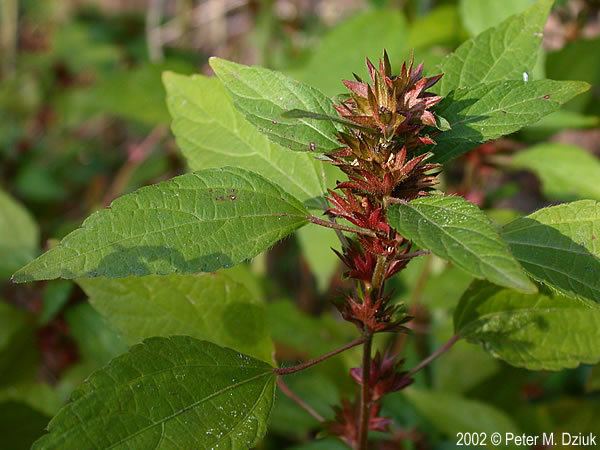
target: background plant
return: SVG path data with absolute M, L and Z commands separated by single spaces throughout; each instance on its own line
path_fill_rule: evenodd
M 308 249 L 305 256 L 319 280 L 321 289 L 326 288 L 330 273 L 336 270 L 335 258 L 322 257 L 322 250 L 330 245 L 341 249 L 334 231 L 315 225 L 322 220 L 323 194 L 343 175 L 305 153 L 292 153 L 282 147 L 288 146 L 295 150 L 331 153 L 338 145 L 337 138 L 339 131 L 347 128 L 349 123 L 339 123 L 328 99 L 310 88 L 297 85 L 285 77 L 258 69 L 252 69 L 217 60 L 214 65 L 224 85 L 233 95 L 233 104 L 223 86 L 214 79 L 167 74 L 163 77 L 169 94 L 169 109 L 174 119 L 173 130 L 191 168 L 202 171 L 198 176 L 188 176 L 160 186 L 160 191 L 144 190 L 115 202 L 110 213 L 99 213 L 86 223 L 86 229 L 107 226 L 97 238 L 90 239 L 78 232 L 61 247 L 57 247 L 36 263 L 38 274 L 24 272 L 26 277 L 75 277 L 88 295 L 94 308 L 112 324 L 108 327 L 102 318 L 85 304 L 63 306 L 68 297 L 81 298 L 81 293 L 67 281 L 45 287 L 44 309 L 38 322 L 51 324 L 55 331 L 66 318 L 69 328 L 64 327 L 58 336 L 77 336 L 77 346 L 67 345 L 64 366 L 70 366 L 72 360 L 78 358 L 70 348 L 77 348 L 84 363 L 72 368 L 74 379 L 85 376 L 94 365 L 102 365 L 126 348 L 123 337 L 132 344 L 150 336 L 186 335 L 210 341 L 272 363 L 273 337 L 277 345 L 277 360 L 292 363 L 323 354 L 349 343 L 355 343 L 356 331 L 334 319 L 328 310 L 328 302 L 351 290 L 351 286 L 338 284 L 339 275 L 333 275 L 334 285 L 330 292 L 316 295 L 305 289 L 290 289 L 299 305 L 313 314 L 325 311 L 316 318 L 300 315 L 288 301 L 269 301 L 265 307 L 263 299 L 287 295 L 285 286 L 306 272 L 306 268 L 293 270 L 294 276 L 279 276 L 269 261 L 276 261 L 280 267 L 285 260 L 275 249 L 265 264 L 257 260 L 249 267 L 242 265 L 215 276 L 161 275 L 173 271 L 209 271 L 236 263 L 268 247 L 276 240 L 307 221 L 314 222 L 301 228 L 298 242 Z M 550 286 L 553 290 L 534 296 L 495 287 L 491 284 L 475 283 L 466 291 L 455 312 L 455 332 L 471 341 L 482 343 L 489 352 L 513 365 L 536 370 L 572 367 L 582 362 L 597 362 L 597 345 L 595 305 L 597 290 L 594 277 L 597 254 L 591 241 L 589 224 L 564 226 L 560 223 L 568 215 L 593 218 L 597 210 L 594 202 L 583 202 L 544 210 L 505 228 L 500 232 L 515 258 L 533 278 Z M 424 197 L 426 199 L 393 206 L 387 215 L 394 229 L 415 243 L 409 254 L 428 249 L 452 263 L 448 266 L 432 256 L 419 255 L 402 273 L 390 279 L 390 306 L 405 300 L 408 314 L 415 318 L 407 324 L 416 334 L 407 340 L 404 334 L 396 335 L 380 334 L 373 345 L 382 352 L 391 345 L 393 353 L 406 356 L 405 370 L 420 367 L 419 360 L 434 352 L 450 336 L 447 319 L 462 291 L 471 281 L 471 277 L 488 279 L 498 284 L 527 291 L 532 287 L 516 264 L 506 259 L 496 233 L 477 209 L 455 198 Z M 379 412 L 382 417 L 393 418 L 391 444 L 430 441 L 436 442 L 438 438 L 428 432 L 426 437 L 411 428 L 431 430 L 418 425 L 429 422 L 452 442 L 454 432 L 468 429 L 483 430 L 488 422 L 501 429 L 541 429 L 550 425 L 534 422 L 532 410 L 549 411 L 551 416 L 574 407 L 583 412 L 572 421 L 582 428 L 586 427 L 585 415 L 594 418 L 594 399 L 581 394 L 581 381 L 568 381 L 588 373 L 586 368 L 555 378 L 509 368 L 494 361 L 471 345 L 459 341 L 448 354 L 418 376 L 414 386 L 400 394 L 386 396 Z M 481 49 L 474 42 L 502 42 L 485 34 L 459 48 L 457 57 L 445 60 L 440 69 L 446 75 L 433 89 L 448 99 L 433 108 L 434 113 L 446 120 L 435 123 L 443 131 L 426 129 L 427 133 L 438 142 L 434 149 L 434 159 L 442 161 L 483 141 L 511 132 L 551 111 L 577 91 L 579 85 L 537 81 L 540 77 L 531 68 L 536 59 L 541 30 L 550 4 L 542 2 L 504 26 L 500 25 L 492 36 L 510 36 L 515 49 L 521 52 L 520 67 L 505 67 L 513 60 L 496 60 L 498 70 L 482 74 L 478 65 L 467 67 L 461 77 L 453 76 L 457 62 L 471 48 Z M 519 153 L 513 158 L 506 158 L 506 154 L 520 148 L 527 139 L 537 140 L 568 123 L 586 127 L 595 122 L 581 113 L 590 109 L 585 106 L 570 107 L 580 113 L 561 113 L 541 126 L 521 132 L 517 141 L 513 139 L 477 149 L 468 159 L 447 167 L 447 191 L 457 191 L 484 206 L 499 204 L 510 195 L 510 184 L 520 180 L 496 181 L 506 168 L 533 170 L 540 175 L 546 195 L 552 199 L 597 198 L 591 181 L 597 162 L 584 151 L 563 145 L 539 146 Z M 304 69 L 292 69 L 292 75 L 316 86 L 331 95 L 339 93 L 340 79 L 361 68 L 364 53 L 376 57 L 385 46 L 392 55 L 392 63 L 409 50 L 389 44 L 397 42 L 402 17 L 387 11 L 374 11 L 356 17 L 327 37 L 309 60 Z M 183 367 L 170 367 L 169 358 L 189 364 L 201 364 L 201 359 L 230 358 L 218 348 L 205 343 L 199 348 L 194 340 L 151 340 L 143 347 L 136 347 L 111 365 L 109 377 L 132 377 L 134 372 L 159 370 L 169 375 L 158 379 L 156 384 L 143 382 L 130 394 L 155 398 L 161 384 L 169 399 L 174 395 L 178 403 L 163 404 L 155 414 L 165 414 L 172 408 L 208 394 L 200 378 Z M 23 349 L 33 348 L 31 319 L 25 314 L 8 307 L 3 315 L 9 323 L 19 325 L 10 328 L 7 337 L 11 351 L 3 358 L 21 382 L 12 381 L 9 371 L 6 380 L 6 411 L 16 406 L 31 415 L 32 435 L 41 430 L 45 417 L 55 411 L 60 402 L 55 393 L 65 395 L 70 390 L 68 377 L 56 368 L 60 378 L 57 391 L 27 381 L 21 374 L 32 373 L 32 381 L 39 379 L 33 369 L 37 364 L 34 353 L 27 363 L 32 369 L 14 366 L 14 353 L 24 363 Z M 340 383 L 340 374 L 347 374 L 347 368 L 359 366 L 361 357 L 352 350 L 323 364 L 287 377 L 292 392 L 298 392 L 317 416 L 332 421 L 330 406 L 341 403 L 339 396 L 352 399 L 356 389 L 355 382 Z M 239 402 L 227 405 L 236 411 L 247 409 L 247 404 L 260 386 L 265 388 L 239 434 L 237 444 L 243 448 L 263 432 L 273 379 L 268 366 L 244 359 L 235 373 L 220 369 L 202 371 L 205 379 L 246 377 L 251 380 L 240 389 Z M 82 395 L 80 403 L 71 403 L 53 423 L 53 432 L 45 439 L 65 439 L 77 444 L 79 438 L 63 436 L 62 432 L 72 412 L 79 414 L 87 410 L 95 419 L 99 411 L 93 405 L 105 408 L 101 414 L 104 420 L 110 420 L 110 402 L 99 404 L 116 387 L 99 372 L 76 396 Z M 277 435 L 301 437 L 307 430 L 323 428 L 284 399 L 278 399 L 272 417 L 272 433 L 266 443 L 278 446 Z M 445 220 L 451 220 L 455 214 L 464 230 L 458 230 L 461 238 L 471 235 L 463 217 L 473 215 L 473 230 L 487 229 L 484 250 L 477 258 L 465 253 L 464 248 L 451 246 L 458 238 L 435 233 L 438 208 L 445 208 Z M 23 236 L 20 240 L 10 239 L 9 256 L 20 255 L 7 271 L 7 275 L 37 252 L 36 227 L 7 199 L 8 216 L 17 218 L 6 229 L 23 229 Z M 128 160 L 116 178 L 112 190 L 116 193 L 129 188 L 122 186 L 139 167 L 137 155 L 146 155 L 148 149 L 164 138 L 164 128 L 152 129 L 155 123 L 150 119 L 147 139 L 138 139 L 141 145 L 132 147 Z M 536 391 L 525 391 L 528 397 L 539 397 L 545 400 L 542 405 L 525 402 L 523 420 L 506 419 L 501 410 L 512 412 L 516 409 L 507 396 L 486 389 L 487 383 L 495 387 L 494 376 L 511 381 L 506 389 L 515 395 L 520 391 L 513 386 Z M 336 40 L 346 41 L 358 29 L 364 32 L 370 27 L 381 29 L 382 20 L 387 20 L 394 31 L 390 36 L 376 36 L 362 55 L 355 46 L 345 56 Z M 77 265 L 77 255 L 83 248 L 70 247 L 69 241 L 93 249 L 94 240 L 115 238 L 121 241 L 124 234 L 135 232 L 136 225 L 144 235 L 134 248 L 120 245 L 109 250 L 93 251 Z M 169 227 L 169 221 L 185 220 L 190 213 L 199 218 L 198 224 L 186 224 L 174 234 L 161 233 L 162 227 Z M 9 299 L 22 298 L 29 300 L 43 285 L 38 288 L 11 288 L 7 292 Z M 199 445 L 194 434 L 200 429 L 189 424 L 179 437 L 192 445 Z M 237 217 L 223 228 L 217 230 L 210 222 L 216 210 L 223 217 Z M 416 33 L 418 29 L 427 30 L 426 23 L 414 23 L 411 40 L 417 42 L 431 36 L 428 32 Z M 113 280 L 80 279 L 92 275 L 119 275 L 145 276 Z M 202 203 L 191 197 L 190 186 L 198 191 L 198 195 L 215 209 L 207 212 L 198 207 Z M 548 164 L 537 155 L 549 153 L 559 162 L 561 157 L 573 165 Z M 549 402 L 553 392 L 578 395 L 558 404 Z M 108 424 L 90 421 L 81 428 L 86 434 L 94 429 L 103 430 Z M 483 102 L 477 100 L 484 94 L 503 101 L 502 108 L 489 108 L 489 97 Z M 491 211 L 491 216 L 498 222 L 506 222 L 514 213 Z M 140 445 L 148 445 L 156 436 L 152 432 L 136 435 Z M 170 250 L 166 252 L 162 242 L 157 246 L 150 236 L 162 235 L 169 239 Z M 266 272 L 281 281 L 265 285 L 258 274 Z M 152 110 L 143 106 L 161 103 L 148 100 L 132 109 L 147 114 Z M 274 217 L 256 218 L 256 205 L 271 208 L 264 210 Z M 215 425 L 208 439 L 233 439 L 218 435 L 222 422 Z M 555 248 L 532 252 L 530 248 L 550 241 Z M 256 91 L 272 97 L 253 102 L 247 99 Z M 584 170 L 591 175 L 573 180 L 570 170 Z M 426 42 L 421 46 L 415 43 L 417 59 L 430 60 L 428 53 L 421 57 L 419 49 L 431 44 Z M 197 414 L 194 420 L 219 419 L 218 411 L 204 416 Z M 134 417 L 125 420 L 132 426 L 145 429 L 146 425 Z M 468 24 L 467 15 L 475 9 L 460 5 L 464 23 Z M 103 434 L 88 445 L 104 446 L 102 439 L 114 439 Z M 239 167 L 223 171 L 203 170 L 225 165 Z M 564 259 L 551 253 L 560 249 L 571 263 L 565 266 Z M 157 80 L 162 68 L 158 67 L 146 79 Z M 510 102 L 527 100 L 527 107 L 512 107 Z M 443 20 L 448 21 L 452 8 L 442 8 Z M 467 371 L 468 375 L 452 377 L 457 368 Z M 424 389 L 427 385 L 442 391 L 434 394 Z M 463 412 L 468 419 L 455 418 L 457 409 Z M 193 390 L 192 394 L 180 392 L 181 385 Z M 466 114 L 478 118 L 472 121 L 460 119 Z M 260 174 L 266 181 L 248 174 L 247 170 Z M 301 101 L 294 103 L 290 91 L 299 96 Z M 194 246 L 189 245 L 191 232 L 196 237 Z M 336 444 L 327 441 L 319 444 L 329 448 Z M 290 414 L 294 415 L 294 428 L 290 430 Z M 473 373 L 474 360 L 482 369 Z M 278 96 L 272 86 L 277 86 L 284 95 Z M 485 45 L 483 56 L 478 54 L 472 57 L 478 61 L 485 56 Z M 360 371 L 353 370 L 354 378 L 360 380 Z M 191 386 L 183 380 L 195 377 Z M 478 86 L 481 81 L 498 84 Z M 203 181 L 202 189 L 197 190 L 199 178 Z M 398 387 L 406 377 L 400 373 Z M 260 128 L 268 137 L 261 135 L 254 126 Z M 147 201 L 150 208 L 138 208 Z M 138 86 L 140 81 L 132 81 L 130 86 Z M 558 384 L 548 386 L 548 378 Z M 48 327 L 43 325 L 42 332 L 48 334 Z M 557 332 L 546 332 L 546 325 Z M 290 329 L 297 331 L 297 335 L 290 336 Z M 153 229 L 152 219 L 160 226 Z M 209 325 L 222 324 L 217 330 Z M 193 253 L 199 248 L 203 249 L 201 254 Z M 368 75 L 363 69 L 362 75 L 366 80 Z M 556 291 L 564 295 L 556 299 Z M 41 343 L 49 343 L 43 335 Z M 468 360 L 469 364 L 460 363 L 461 359 Z M 335 432 L 335 425 L 326 427 Z M 549 261 L 556 266 L 545 267 Z M 281 188 L 290 195 L 280 194 Z M 432 17 L 442 13 L 437 9 Z M 115 391 L 116 399 L 123 395 Z M 121 84 L 122 79 L 109 86 Z M 450 94 L 458 85 L 460 90 Z M 434 314 L 428 318 L 426 310 Z M 85 175 L 81 182 L 87 184 Z M 111 330 L 114 325 L 119 333 Z M 53 220 L 62 222 L 59 216 Z M 543 306 L 552 305 L 555 310 Z

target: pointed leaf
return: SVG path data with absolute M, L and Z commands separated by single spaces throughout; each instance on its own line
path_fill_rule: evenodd
M 513 365 L 534 370 L 558 370 L 575 367 L 582 363 L 592 364 L 600 361 L 600 308 L 594 304 L 562 296 L 539 295 L 526 295 L 483 282 L 475 282 L 464 294 L 455 312 L 454 319 L 456 332 L 472 342 L 482 344 L 485 350 Z
M 272 360 L 273 346 L 268 333 L 265 306 L 244 286 L 236 281 L 226 271 L 212 274 L 134 277 L 119 279 L 93 279 L 79 280 L 92 305 L 132 343 L 137 343 L 146 338 L 154 336 L 185 335 L 210 341 L 233 349 L 265 361 Z
M 0 279 L 11 276 L 11 273 L 35 257 L 38 249 L 39 232 L 37 226 L 27 211 L 18 203 L 7 194 L 0 189 Z
M 436 111 L 449 122 L 451 129 L 440 134 L 435 138 L 437 145 L 428 148 L 434 153 L 433 161 L 445 162 L 484 142 L 512 133 L 536 122 L 543 117 L 557 110 L 562 104 L 590 88 L 585 82 L 541 80 L 532 82 L 514 81 L 504 81 L 488 84 L 481 84 L 471 88 L 461 89 L 451 94 L 442 101 Z
M 544 193 L 551 199 L 565 200 L 580 199 L 591 199 L 600 200 L 600 186 L 598 182 L 600 178 L 600 161 L 590 153 L 576 146 L 557 143 L 545 143 L 520 151 L 514 156 L 511 162 L 512 167 L 520 169 L 526 169 L 535 173 L 541 180 Z
M 332 103 L 326 96 L 314 88 L 287 77 L 283 74 L 260 67 L 245 66 L 217 58 L 210 58 L 211 66 L 231 95 L 236 108 L 244 114 L 247 120 L 253 124 L 272 141 L 296 151 L 310 151 L 324 153 L 340 147 L 336 137 L 337 129 L 335 122 L 324 120 L 283 118 L 283 113 L 295 109 L 307 110 L 315 113 L 333 116 L 337 115 Z
M 437 87 L 440 95 L 446 95 L 455 89 L 472 86 L 481 83 L 490 83 L 503 80 L 522 80 L 523 72 L 531 72 L 537 59 L 543 31 L 553 0 L 541 0 L 521 14 L 510 17 L 496 27 L 492 28 L 465 42 L 441 64 L 441 71 L 445 74 Z
M 91 375 L 73 395 L 71 402 L 61 409 L 48 426 L 49 433 L 36 442 L 34 449 L 78 450 L 82 448 L 94 449 L 195 448 L 246 449 L 254 447 L 266 431 L 266 424 L 273 402 L 275 379 L 271 368 L 268 364 L 211 343 L 184 336 L 175 336 L 168 338 L 152 338 L 134 347 L 127 353 L 115 359 L 107 366 Z
M 167 91 L 167 102 L 173 121 L 171 127 L 190 168 L 196 170 L 226 166 L 236 167 L 251 170 L 276 184 L 303 202 L 311 201 L 313 207 L 316 199 L 322 197 L 327 187 L 324 163 L 308 154 L 292 152 L 269 140 L 262 134 L 237 111 L 221 82 L 217 79 L 199 75 L 187 76 L 166 72 L 163 76 L 163 81 Z
M 63 239 L 60 244 L 14 274 L 14 280 L 18 282 L 62 277 L 67 278 L 106 277 L 117 278 L 135 275 L 206 272 L 233 265 L 253 257 L 304 224 L 308 213 L 301 203 L 278 187 L 257 174 L 236 168 L 206 170 L 177 177 L 169 181 L 141 189 L 117 200 L 107 209 L 98 212 L 89 217 L 80 228 Z
M 502 235 L 516 258 L 533 278 L 569 296 L 573 296 L 600 302 L 600 238 L 600 201 L 583 200 L 566 204 L 545 208 L 510 223 L 502 229 Z
M 479 208 L 461 197 L 438 195 L 433 195 L 402 204 L 392 206 L 388 212 L 390 223 L 401 234 L 423 248 L 431 250 L 435 254 L 450 261 L 476 278 L 487 279 L 499 285 L 530 293 L 536 291 L 535 285 L 528 279 L 520 265 L 513 257 L 488 218 Z

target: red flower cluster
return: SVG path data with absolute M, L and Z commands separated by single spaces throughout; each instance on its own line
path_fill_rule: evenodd
M 356 418 L 360 415 L 359 404 L 357 401 L 342 400 L 342 407 L 335 407 L 335 420 L 327 424 L 327 428 L 330 433 L 338 437 L 345 442 L 352 448 L 356 448 L 359 437 L 359 428 Z M 369 430 L 374 431 L 386 432 L 392 420 L 379 416 L 380 409 L 380 405 L 376 404 L 370 409 Z
M 411 244 L 395 231 L 387 221 L 386 212 L 389 205 L 400 200 L 407 201 L 427 194 L 436 183 L 440 165 L 427 163 L 428 155 L 422 147 L 435 143 L 426 131 L 434 131 L 438 120 L 430 109 L 440 101 L 440 97 L 427 92 L 442 76 L 422 77 L 423 67 L 404 64 L 398 76 L 392 76 L 388 58 L 385 53 L 378 71 L 368 59 L 367 63 L 372 85 L 359 80 L 343 82 L 350 91 L 350 97 L 335 107 L 348 128 L 338 136 L 343 148 L 327 155 L 348 177 L 348 181 L 337 183 L 338 192 L 330 191 L 328 198 L 330 206 L 326 213 L 331 217 L 347 221 L 359 228 L 357 240 L 350 240 L 338 255 L 348 268 L 346 276 L 358 281 L 360 288 L 353 294 L 347 296 L 336 305 L 345 320 L 352 322 L 369 338 L 373 333 L 404 330 L 403 324 L 410 319 L 401 306 L 392 304 L 384 291 L 384 281 L 404 268 L 414 255 L 409 253 Z M 402 389 L 413 382 L 407 373 L 399 371 L 399 364 L 394 359 L 377 354 L 369 368 L 367 408 L 369 412 L 368 430 L 387 431 L 390 420 L 380 416 L 380 399 L 385 394 Z M 354 448 L 360 438 L 360 400 L 344 401 L 336 411 L 335 420 L 327 426 L 329 430 Z M 351 375 L 359 385 L 363 385 L 363 370 L 358 368 L 351 371 Z
M 350 91 L 350 97 L 335 108 L 349 125 L 346 131 L 339 134 L 339 139 L 343 147 L 328 155 L 332 162 L 348 175 L 348 181 L 338 183 L 336 187 L 340 192 L 329 191 L 328 199 L 330 206 L 326 213 L 332 217 L 346 220 L 358 227 L 372 231 L 375 236 L 359 235 L 358 241 L 347 245 L 339 256 L 348 268 L 347 276 L 361 281 L 366 289 L 358 298 L 350 297 L 339 307 L 344 317 L 360 327 L 374 332 L 396 330 L 398 325 L 395 315 L 396 309 L 387 305 L 387 298 L 376 292 L 377 298 L 370 298 L 370 288 L 378 259 L 385 258 L 384 281 L 405 267 L 409 260 L 410 243 L 401 236 L 388 224 L 385 212 L 388 205 L 397 199 L 410 200 L 427 194 L 437 180 L 438 165 L 426 162 L 429 154 L 420 152 L 419 148 L 435 142 L 425 133 L 436 125 L 436 116 L 429 110 L 440 101 L 440 97 L 427 92 L 442 76 L 422 77 L 423 66 L 403 65 L 399 76 L 392 76 L 389 58 L 385 53 L 377 70 L 367 58 L 367 64 L 372 84 L 367 84 L 360 79 L 344 82 Z
M 379 352 L 371 362 L 369 381 L 370 391 L 370 396 L 368 400 L 372 405 L 370 409 L 369 430 L 376 431 L 388 431 L 391 420 L 385 417 L 380 416 L 381 405 L 378 401 L 386 394 L 400 390 L 410 385 L 413 380 L 408 376 L 408 372 L 402 372 L 398 371 L 404 360 L 397 361 L 392 357 L 387 356 L 383 357 Z M 337 436 L 354 448 L 358 439 L 359 434 L 357 417 L 359 417 L 358 402 L 352 402 L 344 400 L 341 408 L 336 408 L 335 420 L 327 425 L 329 432 Z M 351 375 L 358 385 L 363 385 L 362 368 L 352 368 Z
M 377 401 L 386 394 L 398 391 L 412 384 L 413 380 L 408 376 L 408 372 L 400 372 L 399 370 L 405 361 L 401 360 L 397 361 L 394 357 L 387 355 L 382 357 L 379 351 L 371 362 L 369 381 L 370 391 L 373 402 Z M 351 371 L 351 376 L 359 385 L 363 384 L 363 368 L 353 368 Z

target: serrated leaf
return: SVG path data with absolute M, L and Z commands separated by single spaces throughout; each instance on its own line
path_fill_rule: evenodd
M 15 270 L 35 257 L 38 250 L 39 231 L 37 226 L 27 211 L 4 191 L 0 190 L 0 279 L 10 276 Z
M 521 14 L 510 17 L 496 27 L 492 28 L 465 42 L 453 53 L 446 58 L 441 65 L 441 71 L 445 74 L 437 87 L 437 91 L 444 96 L 456 89 L 475 85 L 479 83 L 490 83 L 503 80 L 522 80 L 523 72 L 531 72 L 535 64 L 542 37 L 542 32 L 553 0 L 541 0 Z
M 133 347 L 129 352 L 117 358 L 104 368 L 92 374 L 73 395 L 72 401 L 59 411 L 48 427 L 49 433 L 35 443 L 33 449 L 71 449 L 192 448 L 247 449 L 253 447 L 265 433 L 267 420 L 273 403 L 275 380 L 271 365 L 211 343 L 184 336 L 174 336 L 169 338 L 153 338 Z
M 502 434 L 518 432 L 518 428 L 506 414 L 492 406 L 476 400 L 468 399 L 458 395 L 441 392 L 427 391 L 412 387 L 402 392 L 419 412 L 438 430 L 454 439 L 459 432 L 488 433 L 498 432 Z
M 365 56 L 375 60 L 381 56 L 383 49 L 387 50 L 393 62 L 407 51 L 407 24 L 403 15 L 399 10 L 385 9 L 378 9 L 357 14 L 337 25 L 329 32 L 323 38 L 317 45 L 305 66 L 293 73 L 294 77 L 315 87 L 330 96 L 347 91 L 342 83 L 342 79 L 351 79 L 353 71 L 363 77 L 368 77 L 365 64 Z
M 544 143 L 518 152 L 511 160 L 511 166 L 520 169 L 526 169 L 532 171 L 540 178 L 545 195 L 551 199 L 563 200 L 582 199 L 591 199 L 600 200 L 600 186 L 598 182 L 600 178 L 600 161 L 590 153 L 576 146 L 558 143 Z
M 459 4 L 460 16 L 465 27 L 471 35 L 475 36 L 490 28 L 499 24 L 510 16 L 521 13 L 531 6 L 534 0 L 488 0 L 484 1 L 478 0 L 460 0 Z
M 336 138 L 337 126 L 333 121 L 309 119 L 292 119 L 283 117 L 284 113 L 291 110 L 298 109 L 331 116 L 338 116 L 330 99 L 316 89 L 292 79 L 281 73 L 255 66 L 251 67 L 212 57 L 210 61 L 211 66 L 231 95 L 236 108 L 244 114 L 247 120 L 274 142 L 295 151 L 305 151 L 324 153 L 340 147 Z
M 583 200 L 542 209 L 508 224 L 502 231 L 502 235 L 515 257 L 533 278 L 569 296 L 574 296 L 600 302 L 600 201 Z
M 266 361 L 272 360 L 273 345 L 269 336 L 264 305 L 244 286 L 233 279 L 227 272 L 210 274 L 133 277 L 121 279 L 94 279 L 78 280 L 88 296 L 91 304 L 112 324 L 122 333 L 129 343 L 137 343 L 146 338 L 154 336 L 185 335 L 200 339 L 204 339 Z
M 512 133 L 536 122 L 543 117 L 556 111 L 562 104 L 590 88 L 585 82 L 541 80 L 528 82 L 518 81 L 503 81 L 457 90 L 445 98 L 435 111 L 449 122 L 451 130 L 441 133 L 435 137 L 437 144 L 428 148 L 435 154 L 432 159 L 438 162 L 445 162 L 484 142 Z
M 575 367 L 582 363 L 595 363 L 600 361 L 600 308 L 593 304 L 562 296 L 553 296 L 542 294 L 530 296 L 482 282 L 475 282 L 464 294 L 455 312 L 454 320 L 456 332 L 472 342 L 482 344 L 487 351 L 513 365 L 533 370 L 556 370 Z
M 399 233 L 423 248 L 431 250 L 434 254 L 450 261 L 476 278 L 489 280 L 497 284 L 530 293 L 536 292 L 536 288 L 510 253 L 507 246 L 502 240 L 490 221 L 479 208 L 461 197 L 438 195 L 431 195 L 403 204 L 394 205 L 388 209 L 389 222 Z
M 278 187 L 257 174 L 238 168 L 209 169 L 181 176 L 168 181 L 140 189 L 113 202 L 110 208 L 98 212 L 89 217 L 80 228 L 63 239 L 60 244 L 14 274 L 14 280 L 18 282 L 44 279 L 102 277 L 115 278 L 156 274 L 207 272 L 236 264 L 253 257 L 307 222 L 307 211 L 301 203 Z
M 219 79 L 206 77 L 199 75 L 187 76 L 166 72 L 163 76 L 163 81 L 167 91 L 167 104 L 173 120 L 171 127 L 190 168 L 196 170 L 219 167 L 226 165 L 251 170 L 278 185 L 301 201 L 312 205 L 322 203 L 321 198 L 327 187 L 324 163 L 307 154 L 292 152 L 269 140 L 244 118 L 234 107 L 232 101 Z

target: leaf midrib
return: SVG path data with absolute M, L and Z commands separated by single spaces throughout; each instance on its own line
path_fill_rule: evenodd
M 500 271 L 495 267 L 491 264 L 480 258 L 477 253 L 473 251 L 473 250 L 450 234 L 443 228 L 436 223 L 432 221 L 426 216 L 410 204 L 404 205 L 409 207 L 418 214 L 439 230 L 468 251 L 470 253 L 475 256 L 475 258 L 483 264 L 491 268 L 495 272 L 505 278 L 508 276 L 512 281 L 516 281 L 513 277 L 506 273 Z M 425 206 L 432 206 L 442 210 L 446 210 L 449 209 L 439 206 L 429 204 Z M 505 255 L 494 255 L 497 256 L 503 256 L 508 261 L 512 261 L 511 258 Z M 471 216 L 472 220 L 474 218 Z
M 237 388 L 245 384 L 266 376 L 272 375 L 272 371 L 270 371 L 257 375 L 226 387 L 211 394 L 162 419 L 159 421 L 145 427 L 113 444 L 107 448 L 107 450 L 111 449 L 132 439 L 148 430 L 153 428 L 158 425 L 162 425 L 167 422 L 186 412 L 194 409 L 206 401 L 221 395 L 232 389 Z M 268 383 L 265 383 L 257 400 L 249 411 L 252 412 L 261 398 Z M 244 416 L 244 420 L 249 414 Z M 241 419 L 236 426 L 242 421 Z

